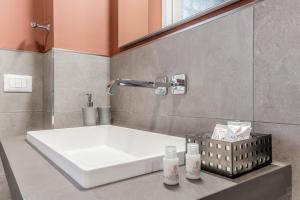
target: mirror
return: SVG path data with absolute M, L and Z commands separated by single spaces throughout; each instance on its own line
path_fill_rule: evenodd
M 176 26 L 187 22 L 198 17 L 231 4 L 240 0 L 118 0 L 118 46 L 121 47 L 126 46 L 155 34 L 168 30 Z

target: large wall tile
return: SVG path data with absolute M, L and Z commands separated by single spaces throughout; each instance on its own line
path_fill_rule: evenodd
M 26 130 L 39 130 L 44 128 L 43 115 L 43 81 L 44 55 L 40 53 L 18 51 L 0 50 L 0 137 L 9 137 L 9 136 L 26 134 Z M 3 73 L 23 75 L 31 75 L 33 79 L 33 93 L 3 93 Z M 8 187 L 0 161 L 0 198 L 4 200 L 10 200 L 10 196 Z
M 82 113 L 80 112 L 57 112 L 59 113 L 54 113 L 54 127 L 52 128 L 65 128 L 78 127 L 82 127 L 83 125 L 83 120 Z
M 53 52 L 54 51 L 50 50 L 48 52 L 44 54 L 44 61 L 43 80 L 43 111 L 48 112 L 52 112 L 53 110 L 53 95 L 54 79 L 53 81 L 54 75 L 54 61 Z
M 213 119 L 205 118 L 201 118 L 181 117 L 177 116 L 155 115 L 150 115 L 143 113 L 116 112 L 113 112 L 113 124 L 115 125 L 122 126 L 139 129 L 143 130 L 156 132 L 183 137 L 190 134 L 194 135 L 199 134 L 212 133 L 214 129 L 215 123 L 225 123 L 226 120 Z
M 4 137 L 16 135 L 22 135 L 26 134 L 26 131 L 33 130 L 40 130 L 44 128 L 43 117 L 43 112 L 18 112 L 16 113 L 0 113 L 0 137 Z
M 264 123 L 260 123 L 258 122 L 254 124 L 254 128 L 255 132 L 272 134 L 273 146 L 273 160 L 284 161 L 292 164 L 293 174 L 293 200 L 300 200 L 300 156 L 299 146 L 300 142 L 300 125 L 288 125 L 284 124 Z
M 300 25 L 299 21 L 300 15 L 300 4 L 298 0 L 267 0 L 261 2 L 255 6 L 254 40 L 255 46 L 254 50 L 255 90 L 255 111 L 255 121 L 275 122 L 300 124 L 300 70 L 299 66 L 300 60 Z
M 52 112 L 48 112 L 44 111 L 43 114 L 43 118 L 44 124 L 43 122 L 44 126 L 43 125 L 44 129 L 47 129 L 45 130 L 53 128 L 52 121 L 52 117 L 53 113 Z
M 88 99 L 87 95 L 85 95 L 89 92 L 93 94 L 93 99 L 94 105 L 95 107 L 104 106 L 108 106 L 109 104 L 109 100 L 104 88 L 102 91 L 96 87 L 93 88 L 57 88 L 54 93 L 54 111 L 57 112 L 70 112 L 81 111 L 82 107 L 86 107 Z M 107 82 L 102 82 L 103 85 L 107 84 Z
M 0 50 L 0 91 L 0 112 L 11 112 L 34 111 L 43 111 L 43 100 L 42 102 L 43 94 L 43 64 L 44 66 L 43 54 L 39 53 L 27 52 L 21 52 L 4 50 Z M 13 74 L 26 75 L 31 75 L 33 79 L 33 93 L 3 93 L 3 73 Z
M 156 77 L 164 75 L 170 76 L 180 73 L 186 73 L 188 78 L 188 91 L 186 95 L 178 96 L 169 95 L 164 97 L 155 96 L 153 90 L 149 89 L 136 88 L 132 89 L 121 89 L 111 98 L 112 106 L 114 111 L 124 111 L 138 113 L 146 113 L 150 115 L 171 115 L 182 116 L 248 120 L 252 120 L 253 116 L 253 30 L 253 9 L 249 8 L 244 10 L 181 33 L 176 34 L 149 44 L 112 57 L 111 72 L 111 78 L 127 78 L 145 80 L 154 80 Z
M 82 107 L 86 106 L 87 100 L 87 96 L 84 94 L 91 92 L 93 95 L 94 106 L 109 106 L 110 104 L 108 95 L 106 93 L 106 86 L 109 80 L 109 71 L 110 59 L 106 57 L 70 52 L 59 50 L 54 50 L 54 112 L 74 112 L 81 111 Z

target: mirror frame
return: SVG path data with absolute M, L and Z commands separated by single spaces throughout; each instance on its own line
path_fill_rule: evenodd
M 167 26 L 163 28 L 158 31 L 151 33 L 127 43 L 118 47 L 121 49 L 126 49 L 132 47 L 130 46 L 140 45 L 138 44 L 148 39 L 154 38 L 156 36 L 161 35 L 161 34 L 172 30 L 175 29 L 180 26 L 188 23 L 192 21 L 202 17 L 209 14 L 226 7 L 230 5 L 234 4 L 238 2 L 242 2 L 244 0 L 229 0 L 227 1 L 222 3 L 217 6 L 210 8 L 192 16 L 177 22 L 173 24 Z M 245 0 L 246 2 L 246 4 L 253 1 L 254 0 L 251 0 L 247 2 L 247 0 Z

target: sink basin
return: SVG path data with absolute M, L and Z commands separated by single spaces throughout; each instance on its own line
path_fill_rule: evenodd
M 150 132 L 132 129 L 109 125 L 99 126 L 61 129 L 37 131 L 32 131 L 27 133 L 27 141 L 53 162 L 80 185 L 83 188 L 90 188 L 141 175 L 161 170 L 162 168 L 162 158 L 164 154 L 164 147 L 167 145 L 175 145 L 177 148 L 180 165 L 184 165 L 185 139 L 177 137 Z

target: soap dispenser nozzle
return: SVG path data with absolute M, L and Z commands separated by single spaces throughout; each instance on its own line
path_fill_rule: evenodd
M 92 94 L 90 93 L 85 94 L 88 96 L 88 100 L 87 107 L 93 107 L 92 96 Z

